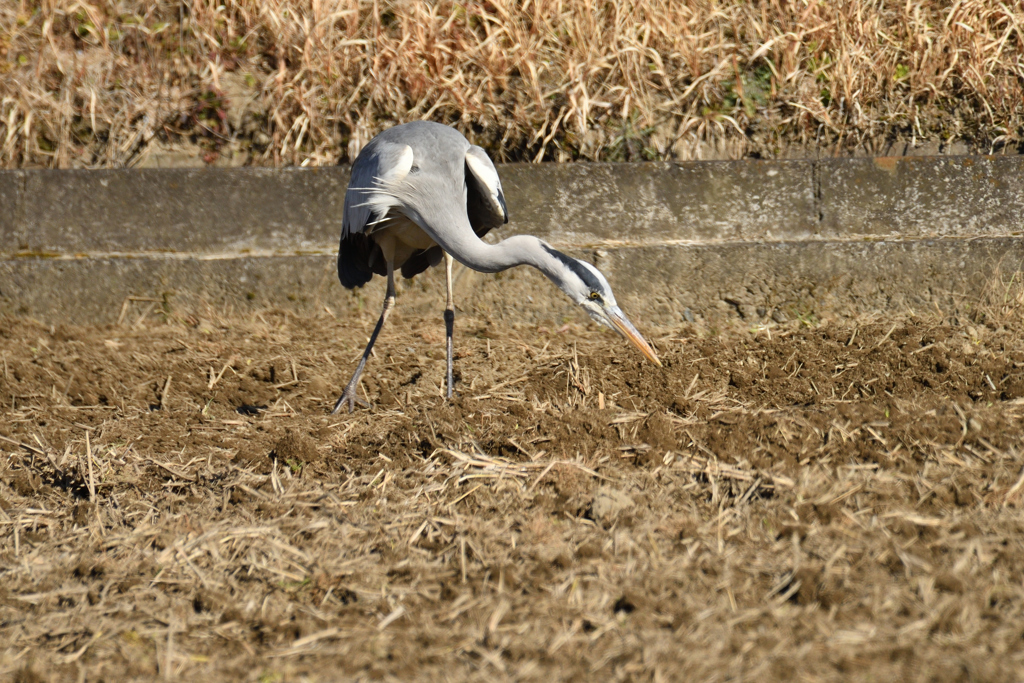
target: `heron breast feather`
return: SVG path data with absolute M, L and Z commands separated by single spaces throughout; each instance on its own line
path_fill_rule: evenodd
M 437 245 L 418 225 L 407 219 L 395 221 L 388 229 L 391 235 L 400 243 L 417 250 L 428 249 Z

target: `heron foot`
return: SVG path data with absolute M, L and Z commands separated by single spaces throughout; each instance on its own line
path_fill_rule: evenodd
M 332 415 L 338 413 L 344 404 L 348 403 L 348 413 L 352 413 L 357 403 L 363 407 L 369 408 L 370 404 L 365 400 L 357 396 L 357 386 L 348 385 L 345 389 L 343 393 L 336 403 L 331 413 Z

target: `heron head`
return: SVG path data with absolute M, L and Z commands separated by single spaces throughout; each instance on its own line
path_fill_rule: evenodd
M 562 276 L 555 282 L 597 322 L 611 328 L 633 344 L 644 356 L 658 367 L 662 366 L 654 350 L 625 315 L 618 306 L 610 286 L 603 274 L 595 267 L 585 261 L 575 259 L 545 246 L 546 250 L 561 263 Z

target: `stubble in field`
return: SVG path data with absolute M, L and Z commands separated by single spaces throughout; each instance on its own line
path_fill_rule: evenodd
M 1024 342 L 1016 329 L 913 318 L 713 330 L 691 325 L 654 335 L 666 368 L 653 369 L 606 331 L 569 324 L 564 330 L 513 328 L 463 316 L 458 325 L 458 397 L 450 404 L 440 398 L 442 321 L 399 318 L 372 358 L 364 384 L 373 409 L 335 417 L 327 414 L 371 327 L 267 310 L 251 318 L 128 322 L 121 326 L 52 329 L 19 319 L 4 320 L 0 395 L 0 677 L 19 680 L 154 679 L 335 680 L 339 677 L 533 680 L 723 678 L 842 680 L 1007 680 L 1022 658 L 1021 418 L 1024 413 Z

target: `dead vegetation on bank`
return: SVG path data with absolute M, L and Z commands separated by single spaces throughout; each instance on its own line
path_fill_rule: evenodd
M 376 132 L 395 123 L 423 117 L 452 123 L 501 159 L 526 160 L 689 158 L 705 156 L 786 155 L 790 147 L 878 151 L 892 138 L 966 144 L 985 151 L 1020 145 L 1024 110 L 1024 7 L 994 0 L 791 2 L 778 0 L 738 3 L 661 0 L 598 3 L 582 0 L 387 2 L 356 0 L 249 0 L 164 2 L 49 0 L 13 0 L 0 4 L 0 163 L 5 167 L 118 167 L 137 163 L 157 146 L 184 142 L 206 161 L 271 165 L 318 165 L 349 158 Z

